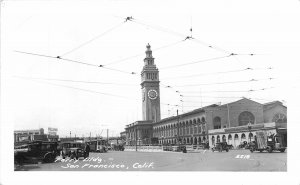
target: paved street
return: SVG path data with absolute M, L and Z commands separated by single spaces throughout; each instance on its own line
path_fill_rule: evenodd
M 71 171 L 117 171 L 287 171 L 287 153 L 250 153 L 249 150 L 232 150 L 228 152 L 213 152 L 209 150 L 203 151 L 195 153 L 159 152 L 125 152 L 113 151 L 106 153 L 90 153 L 90 157 L 86 159 L 73 160 L 57 158 L 56 163 L 44 164 L 27 164 L 20 168 L 16 168 L 16 171 Z
M 55 163 L 45 164 L 27 164 L 20 168 L 16 168 L 16 171 L 94 171 L 287 171 L 287 153 L 264 153 L 252 153 L 248 150 L 231 150 L 228 152 L 213 152 L 209 150 L 205 151 L 194 153 L 156 152 L 158 153 L 150 152 L 129 152 L 111 151 L 107 153 L 90 153 L 89 159 L 83 160 L 84 159 L 74 160 L 66 160 L 64 161 L 59 157 Z

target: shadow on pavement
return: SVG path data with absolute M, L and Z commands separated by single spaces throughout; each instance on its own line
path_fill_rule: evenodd
M 37 165 L 25 165 L 21 166 L 16 166 L 14 170 L 15 171 L 28 171 L 34 169 L 41 168 Z

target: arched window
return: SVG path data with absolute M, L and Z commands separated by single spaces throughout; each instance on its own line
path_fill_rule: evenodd
M 234 139 L 237 140 L 238 140 L 239 136 L 238 138 L 238 134 L 235 134 L 235 135 Z
M 216 137 L 212 136 L 212 143 L 214 146 L 215 142 L 215 138 Z
M 198 125 L 198 133 L 201 133 L 201 127 L 202 126 Z
M 246 137 L 244 133 L 241 135 L 242 140 L 243 139 Z
M 286 115 L 281 113 L 277 113 L 277 115 L 276 113 L 272 120 L 273 122 L 278 123 L 287 123 L 287 119 Z
M 213 123 L 214 129 L 220 129 L 221 127 L 221 118 L 220 117 L 216 117 L 213 119 Z
M 205 119 L 203 116 L 201 119 L 202 124 L 203 123 L 204 124 L 206 120 Z
M 254 124 L 255 120 L 255 117 L 254 116 L 251 112 L 246 111 L 242 112 L 239 116 L 238 121 L 239 119 L 239 126 L 248 125 L 249 123 Z
M 228 140 L 231 140 L 232 139 L 232 135 L 230 133 L 228 136 Z
M 224 134 L 222 137 L 222 142 L 226 142 L 226 136 Z
M 220 136 L 218 134 L 217 138 L 217 142 L 220 142 Z

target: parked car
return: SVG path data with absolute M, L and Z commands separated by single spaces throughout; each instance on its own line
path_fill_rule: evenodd
M 58 147 L 58 143 L 57 142 L 39 141 L 34 141 L 20 146 L 16 146 L 14 149 L 14 155 L 15 163 L 18 164 L 22 164 L 27 162 L 32 163 L 36 162 L 37 161 L 42 161 L 47 163 L 54 162 L 56 157 L 59 155 Z
M 175 146 L 171 147 L 173 148 L 173 151 L 186 153 L 187 152 L 186 147 L 185 145 L 181 145 L 179 146 Z
M 209 149 L 209 143 L 208 142 L 204 142 L 199 145 L 203 147 L 203 149 Z
M 227 145 L 229 149 L 233 149 L 234 148 L 232 144 L 228 145 Z
M 81 148 L 71 148 L 70 147 L 68 156 L 72 159 L 77 158 L 75 159 L 79 159 L 81 157 L 86 158 L 84 150 Z
M 216 143 L 216 144 L 212 149 L 213 153 L 214 151 L 218 151 L 221 152 L 225 150 L 227 153 L 229 150 L 229 145 L 228 147 L 227 142 L 220 142 Z
M 241 149 L 246 147 L 247 145 L 247 141 L 244 141 L 239 144 L 241 145 L 238 145 L 238 148 Z
M 78 159 L 78 158 L 82 157 L 86 158 L 85 157 L 84 153 L 85 143 L 75 142 L 63 142 L 65 143 L 61 143 L 61 154 L 63 159 L 67 157 L 74 158 Z

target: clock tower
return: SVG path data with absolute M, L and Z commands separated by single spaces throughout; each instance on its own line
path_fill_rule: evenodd
M 144 60 L 144 64 L 143 69 L 141 73 L 141 78 L 142 98 L 143 120 L 147 121 L 150 120 L 156 122 L 160 121 L 161 117 L 160 108 L 160 100 L 159 79 L 159 72 L 155 64 L 154 63 L 154 59 L 152 56 L 151 46 L 149 44 L 145 47 L 147 47 L 146 53 L 146 57 Z

